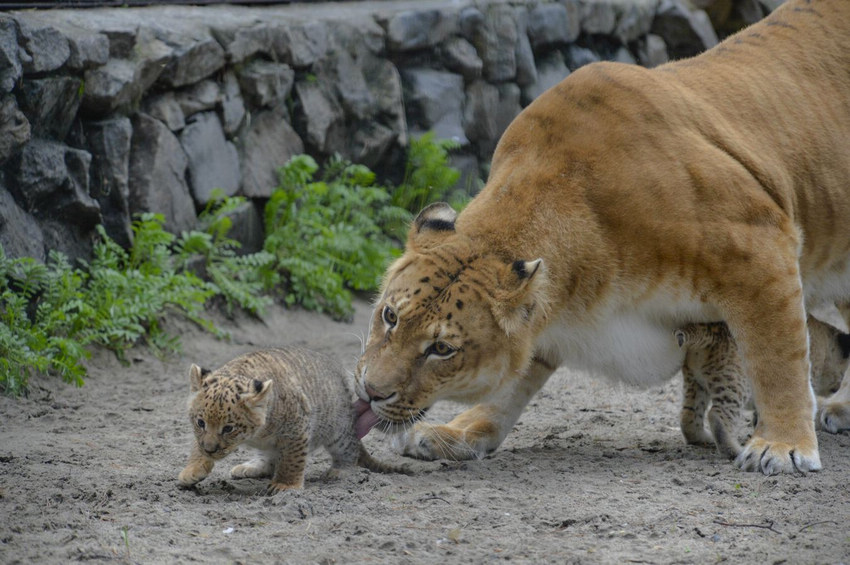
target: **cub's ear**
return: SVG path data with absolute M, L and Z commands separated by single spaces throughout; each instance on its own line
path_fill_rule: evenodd
M 429 205 L 422 210 L 412 224 L 408 236 L 408 247 L 415 249 L 423 249 L 434 245 L 447 235 L 455 232 L 455 220 L 458 214 L 450 205 L 444 202 L 438 202 Z
M 499 287 L 494 294 L 493 312 L 500 325 L 507 335 L 512 335 L 528 325 L 534 316 L 545 313 L 546 307 L 546 290 L 547 278 L 542 258 L 531 261 L 515 261 L 510 265 L 506 267 L 500 278 Z
M 205 377 L 211 373 L 211 371 L 203 368 L 193 363 L 190 368 L 189 374 L 191 390 L 193 392 L 198 392 L 202 387 L 204 377 Z
M 271 397 L 270 391 L 273 389 L 273 380 L 271 379 L 264 381 L 257 379 L 253 379 L 250 384 L 249 390 L 241 395 L 242 401 L 247 405 L 252 407 L 263 406 L 268 402 Z

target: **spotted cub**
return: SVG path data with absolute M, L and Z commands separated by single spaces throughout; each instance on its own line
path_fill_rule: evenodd
M 707 445 L 714 443 L 722 454 L 731 458 L 736 456 L 742 451 L 737 439 L 745 405 L 752 406 L 751 387 L 742 365 L 737 346 L 725 323 L 688 324 L 674 332 L 679 346 L 688 349 L 682 370 L 684 381 L 683 405 L 680 415 L 681 428 L 687 443 Z M 812 383 L 820 407 L 824 401 L 823 397 L 837 391 L 850 361 L 850 336 L 829 325 L 809 316 L 807 321 L 809 334 Z M 708 419 L 711 435 L 704 428 L 704 420 L 709 403 Z
M 332 457 L 331 477 L 340 469 L 357 464 L 377 472 L 407 472 L 407 468 L 395 468 L 373 460 L 355 434 L 354 424 L 355 416 L 345 371 L 330 358 L 316 352 L 298 348 L 282 348 L 257 351 L 238 357 L 212 372 L 193 364 L 190 370 L 191 393 L 188 403 L 188 411 L 196 439 L 187 464 L 177 478 L 181 486 L 190 487 L 207 477 L 215 464 L 243 444 L 259 450 L 258 456 L 231 469 L 232 478 L 248 478 L 271 477 L 268 494 L 302 487 L 308 452 L 324 446 Z

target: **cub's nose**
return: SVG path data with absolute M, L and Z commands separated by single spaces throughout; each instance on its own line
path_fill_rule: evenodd
M 386 400 L 390 395 L 382 393 L 375 389 L 369 384 L 365 384 L 364 387 L 366 393 L 371 401 L 379 401 Z

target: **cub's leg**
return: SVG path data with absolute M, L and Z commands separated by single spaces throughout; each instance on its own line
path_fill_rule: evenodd
M 822 429 L 830 433 L 839 433 L 840 431 L 850 429 L 850 379 L 846 374 L 838 391 L 828 398 L 819 403 L 818 409 L 817 420 Z
M 850 429 L 850 377 L 845 373 L 838 390 L 834 394 L 823 400 L 819 399 L 817 421 L 822 429 L 830 433 L 837 433 L 841 431 Z M 850 303 L 843 303 L 838 305 L 839 310 L 850 326 Z
M 680 413 L 680 428 L 688 444 L 708 446 L 713 444 L 713 438 L 705 431 L 704 422 L 708 399 L 708 392 L 703 384 L 692 371 L 689 365 L 684 365 L 682 371 L 684 379 L 683 386 L 683 404 Z
M 522 379 L 516 381 L 492 397 L 489 401 L 474 406 L 444 425 L 435 425 L 422 422 L 415 424 L 412 429 L 396 437 L 397 446 L 404 455 L 426 460 L 441 459 L 464 460 L 481 458 L 493 451 L 500 445 L 518 419 L 528 402 L 545 383 L 557 367 L 541 359 L 535 358 Z
M 348 426 L 339 433 L 338 437 L 331 439 L 326 446 L 325 446 L 332 458 L 332 463 L 331 468 L 323 475 L 327 479 L 334 479 L 340 476 L 342 470 L 353 466 L 357 464 L 362 449 L 360 441 L 357 438 L 353 426 Z
M 742 411 L 748 395 L 746 376 L 737 364 L 725 371 L 721 370 L 715 373 L 715 378 L 709 380 L 708 385 L 712 392 L 712 406 L 708 414 L 709 424 L 719 452 L 723 455 L 731 459 L 736 457 L 741 453 L 742 449 L 737 439 L 738 432 L 741 426 L 742 416 Z
M 755 431 L 736 460 L 736 465 L 745 470 L 758 471 L 768 474 L 816 471 L 821 468 L 817 440 L 814 428 L 814 397 L 809 378 L 808 345 L 802 286 L 797 261 L 798 243 L 789 226 L 788 231 L 744 225 L 739 232 L 731 231 L 727 239 L 729 248 L 721 250 L 727 267 L 723 284 L 713 301 L 722 308 L 724 317 L 738 345 L 753 386 L 754 399 L 759 418 Z
M 268 494 L 272 495 L 285 490 L 302 488 L 303 486 L 309 442 L 309 438 L 305 430 L 305 433 L 283 439 L 279 443 L 279 451 L 273 460 L 274 466 L 274 472 L 269 486 L 267 490 Z
M 244 463 L 234 466 L 230 471 L 231 477 L 235 479 L 238 478 L 260 478 L 271 477 L 274 470 L 274 462 L 272 457 L 266 454 L 262 454 Z
M 214 466 L 214 460 L 209 457 L 201 450 L 199 446 L 194 445 L 186 466 L 180 473 L 178 477 L 179 484 L 184 487 L 190 487 L 196 484 L 208 476 Z

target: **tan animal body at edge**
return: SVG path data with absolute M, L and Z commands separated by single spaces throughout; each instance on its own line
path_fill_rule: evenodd
M 569 365 L 644 386 L 669 380 L 682 366 L 683 353 L 669 335 L 684 323 L 727 322 L 751 379 L 760 421 L 736 462 L 741 468 L 769 473 L 820 470 L 806 336 L 806 308 L 825 303 L 845 303 L 850 297 L 850 4 L 846 0 L 790 0 L 764 19 L 699 56 L 651 69 L 613 63 L 584 66 L 534 101 L 511 124 L 497 146 L 486 186 L 458 217 L 447 205 L 431 205 L 413 223 L 405 254 L 388 269 L 355 377 L 356 391 L 385 429 L 403 429 L 397 438 L 404 453 L 422 458 L 475 458 L 497 449 L 531 398 L 558 366 Z M 445 398 L 475 404 L 446 425 L 414 423 L 433 403 Z

